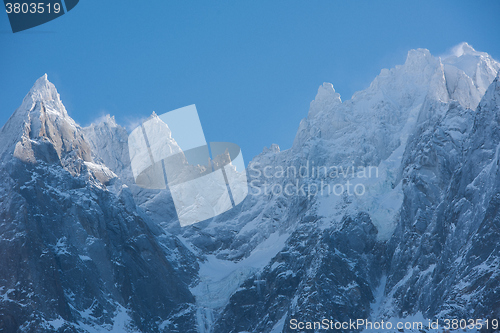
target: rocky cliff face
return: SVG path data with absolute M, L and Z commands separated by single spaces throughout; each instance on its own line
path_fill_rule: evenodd
M 464 43 L 456 47 L 452 56 L 441 60 L 423 49 L 409 51 L 405 64 L 380 73 L 367 90 L 359 92 L 343 103 L 331 84 L 323 84 L 299 128 L 292 149 L 281 151 L 275 144 L 249 162 L 248 173 L 250 195 L 237 207 L 213 219 L 183 228 L 179 226 L 169 190 L 144 190 L 134 184 L 128 157 L 127 132 L 110 117 L 83 129 L 68 116 L 53 85 L 42 76 L 0 132 L 1 147 L 0 226 L 0 306 L 0 328 L 7 332 L 50 331 L 211 332 L 294 332 L 289 320 L 309 321 L 363 319 L 403 320 L 417 316 L 425 318 L 498 318 L 500 314 L 500 262 L 498 205 L 500 201 L 498 169 L 500 83 L 497 75 L 500 63 Z

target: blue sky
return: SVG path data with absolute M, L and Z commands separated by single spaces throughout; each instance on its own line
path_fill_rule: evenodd
M 304 1 L 248 1 L 242 0 L 220 1 L 159 1 L 136 2 L 83 0 L 68 14 L 36 28 L 14 34 L 10 30 L 6 14 L 0 14 L 0 125 L 4 124 L 38 77 L 45 73 L 56 86 L 69 113 L 83 127 L 106 113 L 114 115 L 120 124 L 128 126 L 155 111 L 159 114 L 195 103 L 208 141 L 229 141 L 241 145 L 246 163 L 265 146 L 276 143 L 285 149 L 290 147 L 301 119 L 306 116 L 310 102 L 323 82 L 331 82 L 344 100 L 349 99 L 354 92 L 366 88 L 381 69 L 404 63 L 408 49 L 421 47 L 429 49 L 433 55 L 443 54 L 460 42 L 466 41 L 478 50 L 487 52 L 500 60 L 500 1 Z

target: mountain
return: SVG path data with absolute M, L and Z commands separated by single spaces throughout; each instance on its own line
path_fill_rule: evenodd
M 271 165 L 275 171 L 279 165 L 291 166 L 326 166 L 333 169 L 355 167 L 356 175 L 300 177 L 299 181 L 314 188 L 314 184 L 330 190 L 322 195 L 286 198 L 270 195 L 268 204 L 282 233 L 290 234 L 285 247 L 262 269 L 252 276 L 232 296 L 216 323 L 214 332 L 231 332 L 233 327 L 250 332 L 293 332 L 287 324 L 292 318 L 302 321 L 319 321 L 326 317 L 341 321 L 357 318 L 396 320 L 414 315 L 432 318 L 498 317 L 497 288 L 494 282 L 485 289 L 480 282 L 498 275 L 498 246 L 482 247 L 475 243 L 479 237 L 496 237 L 495 215 L 488 217 L 487 221 L 494 224 L 488 234 L 480 236 L 470 224 L 478 224 L 482 221 L 464 223 L 471 217 L 467 210 L 444 216 L 442 211 L 457 209 L 456 202 L 444 201 L 445 196 L 455 195 L 457 202 L 466 198 L 464 193 L 458 194 L 453 191 L 458 175 L 467 164 L 477 165 L 476 157 L 467 158 L 466 152 L 475 151 L 482 146 L 471 144 L 483 131 L 482 124 L 475 133 L 471 130 L 476 117 L 486 109 L 495 115 L 491 100 L 497 100 L 490 92 L 495 87 L 499 64 L 486 54 L 474 51 L 467 43 L 456 47 L 459 53 L 444 59 L 435 58 L 426 50 L 411 50 L 405 64 L 390 70 L 383 70 L 366 91 L 355 93 L 351 100 L 342 103 L 330 83 L 321 86 L 306 118 L 301 123 L 292 149 L 283 152 L 265 153 L 251 161 L 263 167 Z M 461 257 L 458 249 L 466 242 L 483 256 L 465 271 L 463 267 L 456 267 Z M 333 194 L 328 185 L 346 184 L 347 180 L 364 185 L 364 195 Z M 378 175 L 358 178 L 358 170 L 367 171 L 372 165 L 377 167 Z M 463 221 L 459 233 L 450 233 L 456 229 L 443 226 L 455 222 L 459 215 Z M 470 109 L 480 102 L 474 97 L 489 87 L 478 109 Z M 490 202 L 488 197 L 475 210 L 484 211 Z M 460 69 L 466 63 L 477 69 L 467 73 Z M 449 87 L 465 87 L 469 90 L 455 98 L 458 90 Z M 254 233 L 262 233 L 269 221 L 265 220 Z M 482 155 L 479 159 L 489 166 L 491 156 Z M 487 257 L 490 261 L 484 273 L 478 274 Z M 484 195 L 484 186 L 477 186 L 477 197 Z M 283 184 L 295 180 L 265 179 Z M 463 278 L 467 278 L 470 289 L 462 289 Z M 460 274 L 450 276 L 445 274 L 458 270 Z M 243 318 L 253 318 L 248 323 Z M 487 81 L 476 78 L 487 77 Z
M 91 147 L 97 152 L 95 141 L 85 139 L 90 133 L 98 131 L 96 125 L 84 130 L 68 116 L 53 84 L 44 75 L 36 83 L 0 133 L 0 141 L 8 143 L 3 147 L 0 210 L 1 257 L 0 284 L 0 330 L 7 332 L 35 332 L 126 331 L 157 332 L 162 328 L 170 332 L 194 332 L 194 298 L 188 287 L 196 278 L 196 260 L 178 240 L 167 234 L 138 211 L 130 190 L 101 160 L 95 159 Z
M 325 318 L 347 323 L 351 319 L 397 321 L 460 319 L 491 319 L 500 317 L 500 234 L 498 156 L 500 140 L 500 93 L 499 62 L 463 42 L 446 57 L 434 57 L 426 49 L 409 50 L 405 64 L 382 70 L 369 87 L 344 102 L 329 82 L 321 85 L 305 119 L 301 120 L 292 148 L 282 151 L 276 144 L 265 149 L 248 164 L 249 196 L 235 208 L 210 220 L 181 229 L 169 190 L 140 189 L 134 182 L 130 166 L 127 131 L 109 115 L 83 129 L 69 117 L 54 86 L 44 76 L 38 80 L 0 132 L 1 146 L 0 225 L 0 331 L 11 332 L 266 332 L 297 332 L 290 323 L 320 321 Z

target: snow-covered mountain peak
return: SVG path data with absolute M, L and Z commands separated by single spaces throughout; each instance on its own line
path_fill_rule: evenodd
M 54 85 L 48 80 L 48 76 L 45 72 L 45 74 L 36 80 L 33 86 L 30 91 L 31 93 L 38 92 L 45 92 L 56 93 L 57 95 L 57 92 Z M 55 95 L 53 99 L 57 98 L 56 97 Z
M 409 51 L 405 63 L 390 69 L 383 69 L 367 89 L 355 93 L 350 100 L 342 102 L 330 83 L 326 83 L 319 87 L 315 100 L 311 102 L 308 117 L 301 122 L 294 145 L 295 148 L 304 147 L 304 143 L 312 139 L 320 138 L 328 140 L 334 145 L 337 139 L 353 135 L 351 143 L 362 137 L 368 142 L 386 142 L 381 147 L 393 146 L 392 149 L 400 145 L 412 130 L 412 124 L 425 100 L 447 103 L 451 100 L 456 100 L 464 107 L 475 110 L 479 102 L 500 68 L 500 64 L 486 53 L 474 50 L 469 44 L 463 43 L 454 48 L 453 54 L 443 59 L 432 55 L 429 50 L 420 48 Z M 365 128 L 369 124 L 378 129 L 375 133 Z M 385 141 L 388 136 L 394 136 L 392 145 Z M 376 134 L 388 131 L 385 135 Z M 342 142 L 339 147 L 346 147 Z M 386 149 L 375 149 L 379 152 Z M 389 151 L 383 155 L 391 155 Z M 373 135 L 371 139 L 366 138 Z
M 3 158 L 13 156 L 25 162 L 34 163 L 41 161 L 52 163 L 60 163 L 73 173 L 79 173 L 81 163 L 76 161 L 81 160 L 91 163 L 90 149 L 84 139 L 81 129 L 68 114 L 54 85 L 50 82 L 45 74 L 37 80 L 23 100 L 22 104 L 13 114 L 2 128 L 0 132 L 0 139 L 4 144 L 0 149 L 0 154 Z
M 32 111 L 33 107 L 36 103 L 43 103 L 51 106 L 50 111 L 56 112 L 60 113 L 61 116 L 66 117 L 67 116 L 67 112 L 64 106 L 61 101 L 60 96 L 57 91 L 56 87 L 48 79 L 47 74 L 45 74 L 37 80 L 24 99 L 22 106 L 17 110 L 24 111 Z
M 339 158 L 352 160 L 362 151 L 364 163 L 378 163 L 380 156 L 389 156 L 392 150 L 401 144 L 401 131 L 405 126 L 409 118 L 414 118 L 429 91 L 439 91 L 441 95 L 447 96 L 444 80 L 437 89 L 430 89 L 431 85 L 437 74 L 442 73 L 440 60 L 431 55 L 427 49 L 417 49 L 409 51 L 405 64 L 399 65 L 392 69 L 382 70 L 367 89 L 355 93 L 350 100 L 342 102 L 331 84 L 323 84 L 319 89 L 316 98 L 311 104 L 308 117 L 301 122 L 294 144 L 294 148 L 301 150 L 307 141 L 318 139 L 328 142 L 334 155 L 342 154 Z M 373 152 L 367 153 L 366 149 L 360 146 L 365 142 L 369 145 L 374 144 Z M 409 124 L 404 132 L 411 129 Z
M 59 96 L 55 87 L 48 79 L 48 76 L 49 75 L 45 74 L 38 79 L 37 79 L 30 91 L 31 94 L 39 94 L 40 98 L 42 98 L 46 100 L 54 100 L 59 99 Z
M 448 92 L 451 99 L 457 100 L 464 106 L 472 109 L 476 109 L 478 103 L 497 74 L 500 69 L 500 63 L 494 59 L 487 53 L 477 51 L 471 46 L 465 42 L 458 45 L 452 49 L 451 55 L 446 56 L 442 59 Z
M 463 55 L 470 55 L 477 56 L 479 55 L 488 56 L 488 54 L 483 52 L 479 52 L 477 51 L 470 45 L 466 42 L 463 42 L 459 44 L 452 48 L 452 55 L 456 57 L 459 57 Z
M 310 102 L 310 107 L 308 115 L 309 118 L 316 116 L 318 113 L 331 111 L 336 105 L 341 104 L 341 100 L 340 95 L 335 90 L 332 84 L 325 82 L 319 88 L 316 96 L 314 100 Z
M 394 177 L 398 172 L 408 139 L 423 122 L 429 120 L 429 125 L 444 116 L 449 107 L 439 107 L 443 104 L 460 105 L 466 108 L 475 109 L 484 94 L 485 88 L 493 81 L 499 64 L 488 55 L 474 50 L 469 46 L 463 43 L 460 56 L 443 60 L 434 56 L 426 49 L 409 50 L 405 63 L 390 69 L 382 70 L 367 89 L 355 93 L 352 98 L 341 103 L 339 98 L 335 98 L 333 86 L 325 84 L 321 86 L 309 112 L 308 117 L 301 121 L 292 149 L 294 154 L 306 160 L 314 161 L 315 165 L 342 165 L 349 163 L 377 166 L 387 178 L 380 177 L 375 185 L 376 191 L 367 191 L 367 195 L 356 202 L 357 208 L 370 212 L 373 222 L 379 230 L 379 237 L 383 238 L 391 235 L 402 194 L 402 188 Z M 325 199 L 321 201 L 320 207 L 329 207 L 334 204 Z M 392 197 L 382 204 L 378 206 L 378 199 Z M 465 66 L 467 62 L 474 64 L 472 71 Z M 376 198 L 370 197 L 371 193 L 377 193 Z M 384 206 L 386 202 L 391 202 L 391 207 Z
M 262 154 L 273 153 L 279 153 L 280 151 L 280 149 L 279 145 L 273 143 L 269 148 L 264 146 Z

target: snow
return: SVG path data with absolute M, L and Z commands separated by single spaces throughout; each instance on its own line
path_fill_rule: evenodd
M 200 281 L 198 285 L 190 290 L 195 295 L 198 308 L 197 315 L 198 326 L 201 333 L 210 332 L 205 329 L 211 327 L 214 315 L 213 312 L 226 305 L 231 296 L 239 287 L 242 283 L 265 266 L 284 246 L 289 234 L 284 234 L 274 233 L 256 247 L 248 257 L 238 262 L 219 259 L 213 255 L 207 256 L 205 262 L 201 263 L 199 273 Z
M 341 103 L 341 99 L 339 94 L 335 92 L 333 85 L 325 82 L 322 86 L 319 87 L 318 92 L 314 100 L 310 103 L 310 107 L 308 117 L 315 117 L 320 113 L 327 112 L 331 111 L 335 106 Z
M 402 325 L 406 324 L 411 326 L 411 329 L 405 328 L 404 332 L 417 333 L 422 333 L 414 324 L 417 325 L 421 323 L 425 332 L 436 333 L 443 331 L 442 326 L 438 329 L 429 329 L 429 320 L 426 318 L 419 312 L 414 315 L 407 316 L 403 318 L 396 317 L 384 318 L 382 315 L 382 309 L 385 299 L 384 293 L 386 286 L 387 276 L 384 275 L 381 279 L 380 283 L 374 292 L 375 301 L 371 305 L 371 312 L 370 317 L 365 320 L 374 323 L 376 322 L 381 323 L 383 319 L 384 323 L 390 322 L 392 325 L 392 329 L 378 329 L 366 327 L 361 331 L 361 333 L 398 332 L 397 324 Z
M 378 318 L 380 314 L 380 310 L 382 303 L 384 299 L 384 294 L 386 286 L 387 277 L 385 274 L 381 279 L 379 285 L 374 292 L 374 296 L 375 300 L 371 305 L 371 313 L 370 317 L 373 318 Z
M 459 101 L 463 106 L 475 109 L 486 90 L 496 76 L 500 68 L 500 64 L 494 60 L 491 56 L 486 53 L 476 51 L 468 43 L 461 43 L 454 48 L 451 55 L 445 56 L 442 60 L 448 88 L 451 98 Z
M 427 49 L 410 50 L 405 64 L 390 70 L 382 70 L 380 74 L 366 90 L 355 93 L 351 100 L 341 103 L 332 86 L 325 83 L 318 90 L 317 100 L 312 102 L 308 118 L 302 121 L 294 143 L 297 149 L 305 150 L 312 146 L 323 146 L 325 152 L 321 158 L 334 164 L 349 163 L 353 160 L 368 159 L 369 164 L 379 167 L 380 177 L 365 179 L 355 179 L 356 183 L 364 184 L 366 191 L 364 195 L 345 198 L 333 195 L 318 197 L 315 207 L 323 222 L 322 228 L 338 225 L 345 214 L 355 214 L 360 211 L 367 211 L 378 230 L 378 240 L 387 241 L 394 232 L 399 216 L 399 210 L 403 201 L 402 187 L 398 179 L 401 163 L 408 139 L 414 132 L 420 121 L 432 116 L 426 109 L 424 100 L 429 98 L 446 103 L 455 98 L 462 106 L 475 109 L 486 90 L 497 74 L 500 64 L 485 53 L 475 51 L 469 44 L 461 43 L 452 54 L 443 59 L 432 56 Z M 449 135 L 457 142 L 463 139 L 465 124 L 456 117 L 446 118 L 452 128 Z M 370 147 L 367 143 L 386 140 L 387 144 L 376 148 L 377 153 L 388 156 L 379 160 L 365 156 Z M 389 150 L 391 142 L 398 143 Z M 331 159 L 337 155 L 341 160 Z
M 68 249 L 67 241 L 66 237 L 63 237 L 59 239 L 54 247 L 55 254 L 58 256 L 66 255 L 70 255 L 70 253 Z
M 365 189 L 365 193 L 359 196 L 355 195 L 348 197 L 351 201 L 347 209 L 341 207 L 346 204 L 343 197 L 332 194 L 319 197 L 317 201 L 317 214 L 330 222 L 323 227 L 338 226 L 342 219 L 345 213 L 354 215 L 361 210 L 369 213 L 373 223 L 377 228 L 378 231 L 377 238 L 382 241 L 388 240 L 393 233 L 395 229 L 399 212 L 403 199 L 402 183 L 397 182 L 397 176 L 404 151 L 405 145 L 401 144 L 388 158 L 380 163 L 376 170 L 378 177 L 374 174 L 368 178 L 352 178 L 353 184 L 362 184 Z

